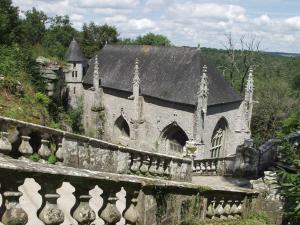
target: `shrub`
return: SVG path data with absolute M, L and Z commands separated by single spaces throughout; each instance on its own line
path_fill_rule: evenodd
M 49 105 L 50 101 L 49 97 L 46 95 L 40 92 L 37 92 L 35 95 L 37 102 L 38 102 L 44 106 L 45 106 L 45 107 Z

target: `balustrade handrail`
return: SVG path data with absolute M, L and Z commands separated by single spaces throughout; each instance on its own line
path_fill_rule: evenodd
M 73 178 L 81 182 L 85 180 L 103 181 L 114 182 L 119 182 L 121 185 L 126 183 L 128 184 L 144 186 L 158 186 L 166 188 L 170 188 L 174 187 L 179 188 L 206 192 L 215 191 L 219 191 L 221 190 L 228 193 L 232 192 L 250 194 L 257 194 L 257 191 L 249 189 L 237 189 L 239 188 L 223 189 L 195 184 L 188 182 L 165 180 L 155 178 L 145 177 L 140 177 L 135 175 L 123 174 L 122 175 L 113 173 L 90 170 L 89 169 L 73 168 L 61 165 L 43 164 L 31 161 L 26 161 L 10 158 L 0 153 L 0 174 L 9 171 L 17 173 L 22 174 L 26 177 L 26 174 L 30 176 L 34 175 L 38 175 L 40 177 L 49 177 L 44 175 L 61 176 L 64 181 L 69 181 L 68 177 Z
M 39 131 L 46 132 L 47 134 L 65 137 L 73 138 L 81 141 L 87 143 L 96 143 L 96 144 L 101 146 L 102 147 L 109 147 L 109 150 L 115 151 L 119 151 L 129 153 L 134 153 L 144 155 L 149 155 L 163 158 L 167 158 L 176 161 L 178 161 L 190 164 L 193 163 L 191 159 L 170 155 L 142 150 L 140 150 L 115 144 L 98 139 L 94 138 L 69 132 L 40 125 L 11 118 L 0 116 L 0 125 L 3 120 L 11 125 L 17 125 L 25 128 L 29 128 L 33 130 L 34 131 Z
M 24 192 L 20 190 L 20 186 L 25 184 L 25 178 L 33 178 L 41 187 L 39 191 L 34 193 L 41 195 L 42 200 L 42 204 L 35 214 L 43 224 L 60 224 L 64 222 L 64 213 L 71 213 L 71 217 L 76 220 L 79 224 L 91 224 L 96 218 L 96 212 L 106 224 L 116 224 L 121 218 L 125 219 L 125 223 L 135 225 L 145 223 L 141 222 L 156 216 L 155 211 L 151 214 L 143 214 L 141 210 L 148 206 L 149 202 L 143 202 L 145 191 L 150 194 L 154 201 L 159 201 L 159 194 L 163 193 L 170 194 L 182 201 L 186 197 L 191 201 L 191 196 L 196 201 L 200 200 L 203 205 L 201 217 L 210 219 L 219 218 L 230 218 L 233 216 L 239 217 L 243 212 L 247 198 L 257 196 L 257 192 L 250 190 L 232 190 L 211 188 L 198 185 L 187 182 L 182 182 L 135 176 L 135 175 L 122 175 L 111 173 L 78 168 L 72 168 L 60 165 L 43 164 L 29 161 L 14 159 L 0 153 L 0 193 L 2 197 L 2 203 L 6 203 L 0 205 L 0 221 L 5 224 L 16 224 L 25 225 L 29 220 L 28 210 L 27 205 L 20 206 L 20 198 Z M 57 200 L 61 197 L 58 191 L 63 182 L 69 182 L 74 188 L 75 203 L 69 212 L 59 208 Z M 102 190 L 102 205 L 98 212 L 91 208 L 89 201 L 92 197 L 89 192 L 97 184 Z M 126 203 L 126 207 L 123 212 L 118 210 L 116 202 L 119 198 L 117 194 L 123 187 L 126 192 L 125 199 Z M 219 190 L 223 197 L 221 199 L 215 192 Z M 175 211 L 172 216 L 178 218 Z M 199 194 L 203 197 L 198 199 Z
M 205 161 L 214 161 L 229 160 L 227 159 L 231 160 L 235 159 L 235 156 L 227 156 L 225 157 L 221 157 L 211 158 L 197 159 L 192 160 L 196 162 Z

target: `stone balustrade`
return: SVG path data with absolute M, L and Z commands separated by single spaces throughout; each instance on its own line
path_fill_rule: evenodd
M 209 175 L 207 176 L 216 175 L 231 175 L 231 168 L 232 168 L 235 157 L 227 157 L 223 158 L 218 158 L 202 159 L 198 159 L 193 161 L 193 172 L 200 175 Z
M 129 225 L 160 225 L 164 224 L 177 225 L 187 217 L 199 218 L 199 220 L 220 218 L 225 219 L 237 218 L 241 217 L 244 211 L 250 209 L 251 198 L 255 197 L 256 193 L 218 191 L 185 182 L 171 181 L 162 179 L 143 177 L 133 175 L 117 174 L 63 166 L 59 165 L 43 164 L 26 160 L 13 159 L 0 153 L 0 193 L 2 197 L 2 204 L 0 204 L 0 221 L 6 225 L 17 225 L 33 224 L 30 219 L 36 218 L 41 224 L 50 225 L 58 225 L 63 223 L 68 213 L 78 225 L 94 225 L 95 218 L 99 217 L 106 225 L 124 224 Z M 32 178 L 40 187 L 37 194 L 41 197 L 41 203 L 34 212 L 20 204 L 20 200 L 25 192 L 20 188 L 28 178 Z M 66 181 L 75 188 L 73 195 L 76 203 L 67 211 L 63 211 L 58 204 L 58 199 L 62 197 L 57 190 Z M 101 195 L 102 201 L 99 205 L 98 210 L 94 210 L 90 204 L 91 195 L 89 191 L 96 185 L 102 189 Z M 125 192 L 125 207 L 121 211 L 117 206 L 116 202 L 120 200 L 117 194 L 122 188 Z M 31 192 L 36 191 L 32 188 Z
M 38 125 L 4 117 L 0 117 L 0 153 L 22 160 L 34 160 L 43 163 L 54 163 L 58 165 L 63 165 L 76 168 L 81 168 L 105 172 L 124 174 L 132 174 L 147 177 L 159 177 L 165 179 L 180 181 L 191 181 L 191 167 L 192 161 L 188 159 L 156 153 L 134 149 L 117 145 L 96 139 Z
M 245 200 L 241 199 L 231 200 L 236 198 L 232 197 L 231 199 L 224 200 L 224 198 L 218 199 L 214 198 L 210 200 L 207 207 L 206 216 L 207 219 L 223 219 L 221 220 L 230 219 L 239 219 L 241 218 L 243 213 L 243 209 L 245 208 L 244 204 Z

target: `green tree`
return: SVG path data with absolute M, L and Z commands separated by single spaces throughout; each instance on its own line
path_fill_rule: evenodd
M 151 33 L 147 33 L 146 35 L 142 36 L 138 36 L 135 41 L 136 44 L 143 45 L 155 45 L 170 46 L 171 44 L 170 40 L 165 36 L 163 35 Z
M 96 51 L 100 50 L 106 43 L 110 44 L 111 43 L 116 43 L 118 40 L 118 35 L 119 35 L 116 28 L 112 26 L 106 25 L 108 24 L 100 25 L 96 25 L 95 23 L 91 22 L 91 23 L 83 25 L 81 41 L 81 46 L 85 55 L 88 57 L 92 57 Z
M 18 8 L 13 6 L 11 0 L 1 0 L 0 3 L 0 44 L 10 45 L 12 43 L 17 41 L 20 22 L 18 14 Z
M 139 36 L 135 39 L 126 38 L 121 40 L 120 39 L 120 44 L 129 45 L 155 45 L 166 46 L 170 46 L 171 44 L 171 42 L 166 36 L 158 34 L 151 33 L 147 33 L 147 34 L 143 36 Z
M 267 139 L 275 137 L 280 130 L 281 129 L 282 121 L 289 117 L 290 114 L 294 112 L 298 109 L 299 102 L 289 84 L 286 80 L 274 77 L 269 77 L 266 81 L 262 81 L 257 78 L 255 93 L 255 98 L 258 102 L 255 104 L 254 109 L 252 121 L 252 132 L 255 138 L 257 143 L 259 144 L 267 140 Z
M 47 15 L 42 11 L 39 11 L 34 8 L 31 9 L 33 10 L 29 10 L 25 12 L 25 17 L 26 17 L 22 22 L 21 26 L 23 39 L 25 43 L 26 42 L 32 45 L 39 44 L 41 44 L 43 38 L 46 31 L 46 23 L 48 19 Z
M 60 58 L 64 58 L 65 53 L 70 43 L 73 38 L 74 37 L 78 35 L 78 33 L 75 28 L 73 28 L 69 18 L 66 14 L 65 16 L 55 16 L 54 18 L 50 18 L 50 25 L 44 36 L 43 41 L 43 46 L 47 49 L 50 54 L 50 55 L 55 56 Z

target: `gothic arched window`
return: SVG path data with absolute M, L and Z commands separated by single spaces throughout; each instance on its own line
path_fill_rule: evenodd
M 175 152 L 183 152 L 183 148 L 188 140 L 188 138 L 186 134 L 180 126 L 179 127 L 177 123 L 173 123 L 169 125 L 163 130 L 162 138 L 165 143 L 166 150 L 169 151 L 169 150 Z
M 115 127 L 116 127 L 119 134 L 120 135 L 126 137 L 130 137 L 130 130 L 129 126 L 127 122 L 124 118 L 125 117 L 122 116 L 118 117 L 118 118 L 115 123 Z
M 225 118 L 221 118 L 218 122 L 214 130 L 211 140 L 211 158 L 217 158 L 223 155 L 222 152 L 223 149 L 224 151 L 225 139 L 226 135 L 226 131 L 228 127 L 228 124 Z

